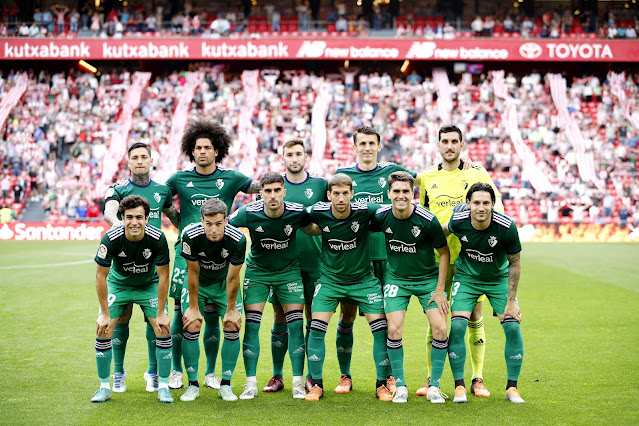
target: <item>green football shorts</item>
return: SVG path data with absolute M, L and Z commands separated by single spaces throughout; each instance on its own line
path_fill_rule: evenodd
M 227 296 L 226 281 L 220 282 L 205 286 L 200 285 L 198 292 L 198 305 L 200 313 L 203 313 L 207 304 L 213 304 L 220 317 L 223 318 L 227 309 Z M 183 288 L 183 296 L 181 300 L 181 309 L 183 315 L 190 305 L 188 287 Z M 243 310 L 241 289 L 239 289 L 236 301 L 235 307 L 241 314 Z
M 243 287 L 244 291 L 244 306 L 266 302 L 271 294 L 276 297 L 279 304 L 301 304 L 305 303 L 305 293 L 301 275 L 299 270 L 290 271 L 280 274 L 275 274 L 267 279 L 262 274 L 256 276 L 251 270 L 247 269 L 245 274 Z
M 139 305 L 143 311 L 145 317 L 156 318 L 158 301 L 158 283 L 153 283 L 146 287 L 141 288 L 120 286 L 107 283 L 109 313 L 111 318 L 119 318 L 122 314 L 124 308 L 131 303 L 135 303 Z M 165 312 L 168 313 L 165 306 Z
M 492 285 L 472 283 L 464 281 L 454 281 L 452 288 L 452 295 L 450 308 L 451 312 L 464 312 L 473 310 L 480 296 L 486 295 L 495 312 L 503 315 L 507 301 L 508 289 L 508 284 L 496 284 Z
M 405 283 L 395 282 L 387 276 L 384 288 L 384 305 L 385 313 L 400 311 L 406 311 L 412 295 L 417 297 L 424 311 L 438 308 L 438 305 L 434 302 L 428 305 L 429 300 L 433 295 L 437 286 L 437 281 L 431 283 L 415 284 L 410 285 Z
M 321 277 L 317 283 L 313 297 L 312 308 L 312 312 L 334 312 L 340 302 L 357 305 L 361 313 L 384 314 L 383 297 L 381 286 L 379 280 L 374 276 L 360 283 L 350 284 L 344 284 L 328 281 L 325 277 Z

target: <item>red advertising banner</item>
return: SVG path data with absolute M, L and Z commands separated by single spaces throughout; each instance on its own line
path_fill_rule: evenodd
M 327 38 L 310 39 L 296 38 L 226 39 L 179 38 L 101 39 L 46 39 L 12 38 L 0 39 L 0 60 L 40 60 L 79 59 L 92 60 L 163 59 L 204 60 L 208 59 L 229 60 L 303 59 L 346 60 L 401 60 L 510 61 L 538 61 L 639 62 L 639 41 L 613 40 L 565 40 L 555 39 L 533 40 L 472 39 L 446 40 L 349 38 Z

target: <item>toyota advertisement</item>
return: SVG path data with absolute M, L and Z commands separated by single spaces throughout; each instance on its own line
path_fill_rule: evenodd
M 181 59 L 188 60 L 215 59 L 226 60 L 267 59 L 404 60 L 537 61 L 636 62 L 639 57 L 639 41 L 606 40 L 571 41 L 565 40 L 504 40 L 482 39 L 446 40 L 431 41 L 411 39 L 339 39 L 327 38 L 305 39 L 219 39 L 213 40 L 197 38 L 165 39 L 125 39 L 113 40 L 83 39 L 57 40 L 23 39 L 0 39 L 0 60 L 31 60 L 72 59 L 99 60 L 153 59 Z

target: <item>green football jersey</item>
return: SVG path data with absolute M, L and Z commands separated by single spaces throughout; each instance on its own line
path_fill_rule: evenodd
M 236 228 L 228 224 L 225 226 L 224 235 L 221 241 L 217 242 L 212 242 L 207 238 L 204 227 L 201 222 L 189 224 L 184 230 L 181 237 L 182 245 L 181 256 L 186 259 L 192 261 L 196 261 L 200 264 L 199 284 L 203 287 L 224 281 L 227 276 L 229 264 L 240 265 L 244 263 L 246 247 L 246 237 Z
M 326 179 L 312 175 L 307 172 L 307 179 L 300 183 L 292 183 L 287 180 L 284 173 L 286 194 L 285 199 L 292 202 L 302 204 L 305 208 L 318 202 L 327 200 L 327 193 L 328 183 Z M 309 236 L 305 232 L 297 230 L 296 240 L 300 270 L 309 271 L 318 271 L 320 268 L 321 236 Z
M 139 195 L 146 199 L 150 205 L 150 211 L 148 223 L 157 228 L 161 229 L 161 216 L 162 210 L 171 206 L 172 202 L 172 196 L 171 192 L 167 186 L 156 182 L 152 180 L 145 186 L 140 186 L 133 183 L 130 179 L 126 179 L 111 186 L 107 191 L 105 197 L 105 202 L 112 200 L 120 202 L 126 197 L 130 195 Z M 119 212 L 117 218 L 121 220 Z
M 522 249 L 516 225 L 510 218 L 493 210 L 490 226 L 484 230 L 476 230 L 471 223 L 470 211 L 454 213 L 452 219 L 448 224 L 449 230 L 457 236 L 461 243 L 461 252 L 455 263 L 456 269 L 455 280 L 463 280 L 483 284 L 508 284 L 508 264 L 507 255 L 517 254 Z
M 225 169 L 218 166 L 212 174 L 206 175 L 200 174 L 194 169 L 187 171 L 178 171 L 169 178 L 166 183 L 172 194 L 179 196 L 180 210 L 180 226 L 179 233 L 182 234 L 183 229 L 191 223 L 195 223 L 201 220 L 200 207 L 210 198 L 219 198 L 226 204 L 228 209 L 227 213 L 230 213 L 233 201 L 238 192 L 246 192 L 253 180 L 238 171 Z
M 350 167 L 337 169 L 336 173 L 343 173 L 349 176 L 353 181 L 354 196 L 353 201 L 377 203 L 378 204 L 392 204 L 387 193 L 388 189 L 387 180 L 389 175 L 396 171 L 404 171 L 416 177 L 415 173 L 408 170 L 397 164 L 396 163 L 378 163 L 374 169 L 369 171 L 362 171 L 357 164 Z M 381 234 L 373 234 L 370 239 L 370 256 L 372 260 L 382 260 L 387 259 L 384 238 Z
M 275 274 L 283 273 L 299 269 L 297 254 L 295 233 L 298 229 L 311 223 L 310 216 L 301 204 L 284 201 L 284 213 L 278 218 L 269 218 L 264 211 L 264 204 L 262 200 L 243 206 L 235 212 L 229 219 L 229 223 L 236 227 L 244 227 L 248 229 L 251 237 L 251 250 L 247 259 L 247 272 L 249 269 L 254 277 L 270 278 Z
M 373 277 L 372 268 L 368 245 L 369 241 L 369 224 L 379 205 L 371 203 L 350 203 L 351 212 L 347 219 L 337 219 L 333 216 L 331 203 L 320 202 L 308 208 L 312 221 L 320 227 L 322 234 L 321 269 L 321 275 L 330 281 L 337 283 L 345 283 L 349 284 L 362 282 Z
M 445 235 L 438 220 L 431 212 L 420 206 L 415 206 L 412 214 L 409 218 L 401 220 L 396 218 L 392 211 L 392 205 L 379 208 L 371 222 L 371 230 L 381 232 L 385 239 L 388 258 L 388 274 L 393 280 L 405 281 L 409 284 L 427 283 L 438 279 L 439 267 L 435 260 L 434 249 L 442 248 L 447 244 Z
M 103 236 L 97 253 L 94 260 L 99 265 L 110 268 L 107 278 L 107 283 L 121 286 L 143 288 L 159 282 L 155 266 L 169 265 L 169 251 L 167 241 L 160 229 L 147 224 L 145 228 L 143 240 L 136 242 L 130 242 L 125 236 L 124 226 L 119 226 L 110 230 Z

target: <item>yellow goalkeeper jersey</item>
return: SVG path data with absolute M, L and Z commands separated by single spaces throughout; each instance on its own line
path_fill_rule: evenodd
M 495 209 L 503 214 L 504 209 L 500 193 L 494 184 L 486 169 L 478 165 L 474 165 L 465 171 L 461 162 L 459 168 L 451 171 L 444 170 L 441 163 L 426 169 L 421 173 L 420 196 L 420 203 L 435 215 L 442 224 L 450 221 L 453 207 L 460 203 L 465 202 L 468 189 L 475 183 L 482 182 L 490 184 L 494 189 L 496 198 Z M 461 248 L 461 243 L 455 235 L 451 234 L 447 239 L 450 252 L 450 264 L 454 263 L 458 256 Z M 437 262 L 440 256 L 436 251 Z

